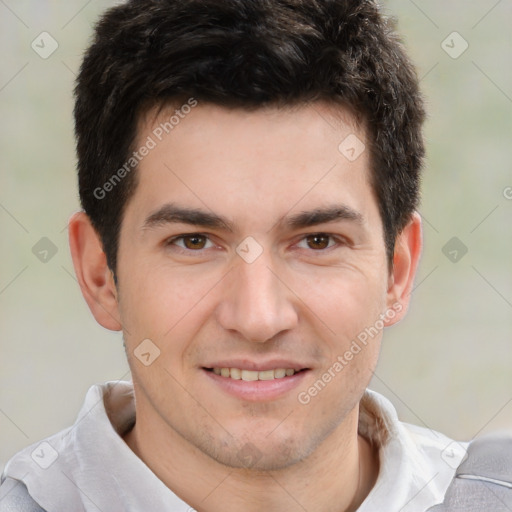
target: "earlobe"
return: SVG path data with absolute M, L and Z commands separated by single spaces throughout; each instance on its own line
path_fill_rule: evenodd
M 394 324 L 401 320 L 405 314 L 407 310 L 422 249 L 422 224 L 420 214 L 415 211 L 409 222 L 398 236 L 395 245 L 393 268 L 389 280 L 387 295 L 387 306 L 388 310 L 393 310 L 396 314 L 385 322 L 387 326 Z
M 75 272 L 83 295 L 92 313 L 99 324 L 108 329 L 118 331 L 122 329 L 119 317 L 119 312 L 116 289 L 112 273 L 107 264 L 106 257 L 100 239 L 89 218 L 84 212 L 76 212 L 70 219 L 68 229 L 71 253 Z

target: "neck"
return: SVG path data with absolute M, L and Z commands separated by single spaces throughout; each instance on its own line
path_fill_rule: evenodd
M 215 461 L 190 444 L 166 424 L 162 425 L 138 420 L 133 429 L 125 437 L 125 441 L 168 488 L 199 512 L 234 512 L 240 510 L 255 512 L 263 510 L 314 510 L 318 512 L 353 512 L 359 507 L 374 485 L 378 475 L 378 455 L 367 441 L 357 434 L 358 412 L 357 407 L 346 419 L 318 448 L 315 452 L 300 462 L 276 471 L 258 471 L 228 467 Z M 137 418 L 147 418 L 146 414 L 138 412 Z

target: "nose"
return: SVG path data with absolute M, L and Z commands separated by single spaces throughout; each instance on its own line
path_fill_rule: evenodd
M 235 268 L 229 273 L 224 295 L 217 311 L 217 318 L 221 326 L 226 330 L 235 331 L 246 340 L 256 342 L 265 342 L 273 338 L 280 333 L 291 329 L 297 325 L 298 319 L 295 296 L 287 283 L 284 275 L 279 276 L 279 270 L 273 266 L 271 258 L 264 252 L 257 260 L 251 263 L 241 260 L 237 262 Z

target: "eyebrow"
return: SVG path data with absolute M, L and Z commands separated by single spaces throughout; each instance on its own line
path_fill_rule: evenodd
M 148 229 L 172 223 L 180 223 L 200 226 L 215 229 L 223 229 L 232 232 L 233 228 L 230 222 L 225 217 L 209 212 L 194 208 L 182 207 L 168 203 L 149 215 L 144 222 L 143 229 Z
M 285 219 L 284 225 L 292 229 L 297 229 L 311 227 L 319 224 L 328 223 L 345 220 L 351 221 L 357 224 L 363 224 L 364 218 L 362 214 L 351 208 L 345 205 L 333 205 L 331 206 L 323 207 L 308 211 L 304 211 Z
M 173 223 L 180 223 L 233 232 L 236 228 L 235 224 L 225 217 L 214 213 L 194 208 L 184 207 L 168 203 L 149 215 L 144 222 L 143 229 L 150 229 Z M 301 229 L 311 227 L 320 224 L 329 223 L 346 220 L 354 222 L 358 224 L 363 224 L 364 218 L 362 214 L 351 208 L 345 205 L 330 205 L 332 206 L 319 207 L 309 211 L 303 211 L 288 217 L 281 218 L 276 225 L 281 225 L 289 229 Z

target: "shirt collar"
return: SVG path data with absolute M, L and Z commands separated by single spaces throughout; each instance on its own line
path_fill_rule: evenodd
M 360 403 L 360 411 L 359 432 L 378 448 L 380 463 L 379 475 L 375 485 L 357 512 L 380 512 L 384 510 L 407 512 L 423 511 L 443 501 L 445 493 L 454 475 L 456 468 L 465 454 L 465 446 L 455 442 L 442 434 L 427 427 L 420 427 L 400 422 L 395 409 L 389 400 L 375 392 L 367 389 Z M 453 457 L 449 465 L 443 458 L 443 451 L 449 447 L 453 447 Z

